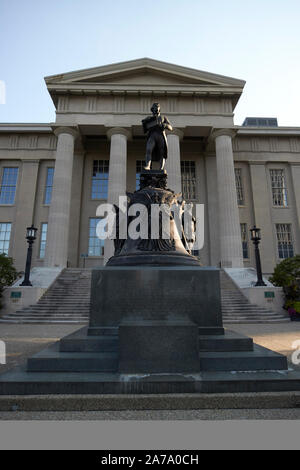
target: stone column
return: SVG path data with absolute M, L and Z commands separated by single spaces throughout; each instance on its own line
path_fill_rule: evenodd
M 207 193 L 207 220 L 209 232 L 209 236 L 208 238 L 209 242 L 210 264 L 212 266 L 218 266 L 220 259 L 219 215 L 219 209 L 218 186 L 217 179 L 216 162 L 216 158 L 212 156 L 206 156 L 205 159 L 206 181 Z
M 106 133 L 111 142 L 110 151 L 109 172 L 108 195 L 108 203 L 113 204 L 119 204 L 119 196 L 126 196 L 127 170 L 127 141 L 131 135 L 128 130 L 121 128 L 112 128 Z M 104 261 L 105 264 L 114 253 L 113 241 L 109 240 L 105 240 Z
M 168 158 L 166 162 L 166 169 L 168 173 L 168 187 L 174 191 L 174 192 L 178 193 L 182 192 L 181 172 L 180 151 L 180 141 L 183 137 L 183 132 L 177 129 L 173 129 L 175 130 L 167 135 L 169 151 Z
M 260 250 L 263 273 L 272 273 L 275 265 L 276 265 L 276 256 L 277 248 L 274 243 L 274 225 L 272 219 L 272 212 L 270 198 L 271 197 L 269 185 L 268 184 L 269 172 L 265 162 L 261 161 L 251 162 L 250 160 L 249 164 L 251 180 L 253 203 L 254 223 L 261 229 L 262 239 L 260 245 Z
M 298 163 L 291 163 L 290 165 L 293 184 L 293 186 L 295 197 L 297 216 L 297 220 L 295 220 L 295 225 L 298 221 L 298 226 L 296 225 L 295 228 L 297 232 L 299 232 L 300 226 L 300 183 L 299 185 L 300 179 L 300 164 Z
M 221 267 L 236 268 L 243 267 L 243 262 L 241 236 L 240 224 L 236 190 L 232 144 L 232 138 L 236 133 L 231 129 L 223 129 L 213 132 L 212 136 L 215 140 L 216 150 L 217 176 L 219 201 L 219 231 L 220 241 Z M 214 187 L 209 189 L 213 191 Z
M 55 133 L 58 137 L 53 185 L 52 197 L 49 215 L 47 241 L 45 261 L 45 266 L 66 268 L 68 259 L 68 241 L 70 218 L 71 197 L 72 177 L 74 153 L 74 147 L 75 139 L 78 134 L 74 128 L 68 127 L 60 127 L 55 130 Z
M 82 149 L 80 152 L 75 151 L 74 156 L 72 181 L 71 198 L 70 219 L 68 243 L 68 265 L 71 267 L 75 267 L 80 266 L 80 262 L 84 261 L 80 258 L 79 245 L 81 218 L 82 206 L 82 196 L 83 176 L 85 160 L 85 155 Z

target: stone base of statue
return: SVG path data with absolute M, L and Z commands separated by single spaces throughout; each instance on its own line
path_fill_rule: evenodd
M 209 329 L 213 334 L 224 333 L 221 308 L 219 270 L 215 268 L 207 268 L 190 266 L 164 267 L 136 266 L 138 267 L 107 267 L 94 269 L 92 276 L 90 324 L 89 328 L 91 335 L 99 329 L 119 327 L 122 322 L 131 320 L 186 322 L 191 322 L 200 329 L 199 333 L 204 334 Z
M 300 391 L 300 372 L 288 369 L 287 357 L 253 344 L 253 339 L 228 331 L 224 331 L 222 320 L 219 271 L 215 268 L 204 268 L 189 252 L 189 241 L 185 234 L 178 236 L 178 224 L 170 214 L 170 237 L 127 239 L 117 238 L 115 242 L 115 256 L 110 259 L 107 267 L 93 270 L 91 293 L 91 308 L 89 325 L 70 335 L 28 359 L 27 365 L 0 375 L 0 395 L 98 394 L 154 394 Z M 167 209 L 173 204 L 183 208 L 181 196 L 168 189 L 166 173 L 154 171 L 142 173 L 140 190 L 129 195 L 129 206 L 137 202 L 149 210 L 153 204 L 164 204 Z M 146 211 L 139 224 L 150 229 L 149 216 Z M 125 222 L 128 227 L 131 221 L 130 216 Z
M 220 304 L 220 291 L 219 270 L 214 268 L 205 268 L 192 266 L 156 267 L 157 266 L 114 267 L 100 268 L 93 271 L 92 281 L 90 326 L 88 331 L 89 335 L 101 335 L 114 329 L 118 330 L 119 344 L 119 372 L 132 374 L 141 373 L 175 373 L 200 372 L 199 357 L 199 334 L 209 334 L 220 335 L 224 334 Z
M 199 354 L 199 336 L 198 329 L 194 323 L 187 321 L 173 321 L 169 320 L 161 321 L 134 320 L 127 320 L 121 323 L 119 329 L 119 372 L 122 374 L 175 374 L 200 373 Z

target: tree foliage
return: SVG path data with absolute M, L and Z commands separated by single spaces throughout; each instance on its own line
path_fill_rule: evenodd
M 285 303 L 284 307 L 289 313 L 290 317 L 292 321 L 300 321 L 300 255 L 294 256 L 296 257 L 286 259 L 276 266 L 274 273 L 270 280 L 275 286 L 282 287 L 285 295 Z
M 2 253 L 1 255 L 0 253 L 0 298 L 2 297 L 4 288 L 11 285 L 17 278 L 18 274 L 13 264 L 13 259 Z M 1 304 L 0 302 L 0 306 L 1 308 Z
M 277 265 L 272 276 L 270 280 L 275 286 L 280 287 L 291 287 L 299 281 L 300 277 L 300 255 L 296 255 L 295 257 L 286 259 L 281 262 L 281 263 Z

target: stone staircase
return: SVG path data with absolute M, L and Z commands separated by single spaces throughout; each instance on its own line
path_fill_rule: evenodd
M 55 323 L 87 323 L 89 317 L 90 299 L 91 269 L 70 268 L 65 269 L 39 301 L 36 305 L 33 305 L 16 312 L 15 314 L 4 315 L 0 318 L 0 322 L 5 323 L 44 323 L 48 324 Z M 222 310 L 224 323 L 238 324 L 245 323 L 275 323 L 288 322 L 289 320 L 284 314 L 280 314 L 252 304 L 247 300 L 226 273 L 222 271 L 221 276 Z
M 89 317 L 90 301 L 91 269 L 68 268 L 64 270 L 49 289 L 41 298 L 38 303 L 22 309 L 13 314 L 3 315 L 0 322 L 21 323 L 86 323 Z
M 290 321 L 287 315 L 281 314 L 257 305 L 250 303 L 248 300 L 237 287 L 228 275 L 223 271 L 221 271 L 221 288 L 222 310 L 224 323 L 239 324 L 246 323 L 244 324 L 259 323 L 277 323 L 288 322 Z

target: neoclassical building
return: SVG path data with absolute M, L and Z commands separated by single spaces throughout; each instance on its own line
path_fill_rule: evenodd
M 96 236 L 97 208 L 103 202 L 117 203 L 119 196 L 136 189 L 144 159 L 145 143 L 141 120 L 148 115 L 153 102 L 160 102 L 162 113 L 167 115 L 175 130 L 168 135 L 169 157 L 167 164 L 169 187 L 178 192 L 182 191 L 186 200 L 205 205 L 205 245 L 199 254 L 204 265 L 230 267 L 255 266 L 254 253 L 248 230 L 255 224 L 262 229 L 261 255 L 264 274 L 269 274 L 280 260 L 300 252 L 300 128 L 278 127 L 276 119 L 247 118 L 243 126 L 234 126 L 234 110 L 243 92 L 244 81 L 149 59 L 131 61 L 46 77 L 46 85 L 56 109 L 56 122 L 44 124 L 0 124 L 0 251 L 12 256 L 18 269 L 24 270 L 26 255 L 26 228 L 33 223 L 38 229 L 37 240 L 34 245 L 33 266 L 88 267 L 103 265 L 109 254 Z

